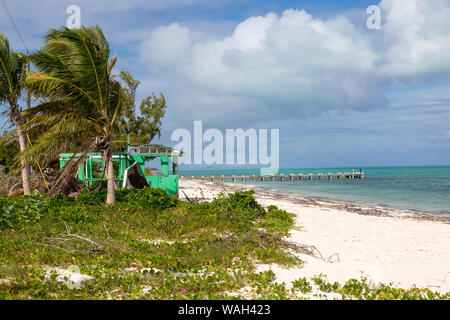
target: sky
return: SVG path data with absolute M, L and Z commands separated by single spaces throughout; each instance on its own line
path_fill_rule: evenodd
M 166 95 L 168 107 L 163 123 L 161 143 L 172 146 L 171 135 L 177 127 L 193 131 L 194 121 L 202 120 L 204 129 L 217 128 L 223 132 L 227 129 L 279 129 L 280 167 L 291 168 L 320 167 L 366 167 L 371 166 L 450 165 L 450 0 L 317 1 L 215 0 L 127 0 L 78 0 L 5 0 L 30 51 L 37 50 L 43 43 L 43 37 L 49 28 L 64 26 L 69 15 L 66 11 L 69 5 L 79 5 L 82 24 L 89 26 L 97 24 L 102 27 L 110 43 L 112 54 L 119 54 L 115 71 L 126 70 L 142 82 L 137 93 L 138 100 L 153 93 Z M 4 33 L 18 52 L 26 50 L 0 5 L 0 32 Z M 378 5 L 381 15 L 381 29 L 368 29 L 366 22 L 370 15 L 365 10 L 371 5 Z M 185 169 L 198 168 L 186 165 Z

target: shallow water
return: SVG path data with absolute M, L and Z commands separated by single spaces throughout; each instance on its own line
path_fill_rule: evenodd
M 296 194 L 308 197 L 323 198 L 346 201 L 385 207 L 390 207 L 430 213 L 450 215 L 450 166 L 422 166 L 420 167 L 380 167 L 362 168 L 365 174 L 365 179 L 345 179 L 339 180 L 335 179 L 292 181 L 288 180 L 282 181 L 247 181 L 246 184 L 269 190 Z M 259 170 L 253 169 L 242 169 L 238 170 L 227 170 L 181 171 L 180 174 L 185 176 L 238 175 L 246 175 L 259 174 Z M 359 171 L 360 168 L 353 168 L 316 168 L 280 169 L 279 173 L 289 174 L 328 173 Z

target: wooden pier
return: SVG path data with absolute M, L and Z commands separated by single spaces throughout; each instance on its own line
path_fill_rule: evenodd
M 225 176 L 226 175 L 219 176 L 195 176 L 187 177 L 181 176 L 181 179 L 190 180 L 208 180 L 212 182 L 219 180 L 219 181 L 224 182 L 226 180 L 234 182 L 257 181 L 278 181 L 311 180 L 315 179 L 318 180 L 322 180 L 326 179 L 330 180 L 335 179 L 364 179 L 364 172 L 347 172 L 345 173 L 329 173 L 325 174 L 321 173 L 315 174 L 301 174 L 303 173 L 295 174 L 288 174 L 266 175 L 237 175 Z

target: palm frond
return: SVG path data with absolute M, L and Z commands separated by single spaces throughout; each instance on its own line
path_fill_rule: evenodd
M 28 120 L 25 126 L 29 131 L 45 131 L 21 157 L 22 162 L 28 163 L 41 156 L 48 155 L 55 156 L 61 152 L 75 151 L 85 153 L 92 150 L 103 152 L 111 149 L 113 127 L 122 106 L 122 89 L 120 83 L 112 78 L 112 69 L 117 59 L 116 55 L 109 60 L 110 51 L 108 43 L 102 31 L 97 25 L 90 28 L 82 27 L 78 29 L 70 29 L 66 28 L 52 29 L 46 34 L 46 42 L 43 48 L 29 57 L 34 64 L 37 70 L 28 74 L 26 83 L 31 93 L 42 98 L 42 103 L 22 113 Z M 71 174 L 81 160 L 76 159 L 65 166 L 54 187 L 58 189 L 60 184 Z M 53 190 L 49 193 L 57 192 Z

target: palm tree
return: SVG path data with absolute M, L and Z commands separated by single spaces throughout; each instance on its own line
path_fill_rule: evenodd
M 23 54 L 17 53 L 12 50 L 6 37 L 0 33 L 0 103 L 8 102 L 9 108 L 7 112 L 7 116 L 16 129 L 15 131 L 19 143 L 20 151 L 23 152 L 26 150 L 26 143 L 20 107 L 18 102 L 24 88 L 24 81 L 26 74 L 27 57 Z M 24 194 L 27 195 L 31 194 L 29 177 L 27 168 L 24 161 L 22 161 L 21 174 Z
M 25 158 L 30 160 L 45 154 L 55 154 L 61 151 L 61 147 L 77 146 L 75 153 L 81 152 L 81 156 L 68 163 L 53 186 L 50 195 L 57 193 L 59 187 L 73 172 L 86 153 L 95 151 L 103 153 L 108 182 L 107 203 L 112 205 L 115 201 L 115 193 L 114 174 L 112 158 L 112 137 L 116 116 L 121 106 L 121 87 L 119 82 L 113 79 L 111 72 L 117 57 L 109 58 L 110 52 L 109 45 L 100 27 L 96 26 L 91 28 L 70 29 L 66 28 L 56 29 L 51 29 L 46 36 L 46 42 L 43 48 L 30 56 L 37 71 L 28 73 L 27 84 L 31 92 L 42 99 L 42 103 L 30 109 L 30 120 L 29 125 L 47 128 L 45 134 L 41 135 L 32 147 L 27 152 Z

